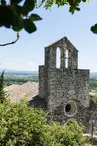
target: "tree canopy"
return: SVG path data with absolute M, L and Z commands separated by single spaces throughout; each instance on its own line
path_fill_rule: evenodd
M 32 32 L 36 31 L 36 27 L 33 21 L 40 20 L 41 20 L 40 16 L 39 16 L 36 14 L 30 14 L 29 16 L 29 12 L 31 12 L 35 7 L 35 1 L 33 0 L 10 0 L 8 4 L 7 1 L 8 0 L 1 0 L 0 5 L 0 27 L 5 26 L 6 28 L 10 28 L 14 30 L 15 31 L 19 31 L 23 29 L 24 28 L 28 33 L 32 33 Z M 22 3 L 22 4 L 20 3 L 21 1 Z
M 9 4 L 7 0 L 0 0 L 0 27 L 5 26 L 6 28 L 10 28 L 14 31 L 18 32 L 22 30 L 24 28 L 28 33 L 32 33 L 33 32 L 37 29 L 34 23 L 34 21 L 41 20 L 43 19 L 38 15 L 36 14 L 32 14 L 33 9 L 38 8 L 42 6 L 43 6 L 47 9 L 50 9 L 53 4 L 55 4 L 59 7 L 66 5 L 69 7 L 69 12 L 73 13 L 72 14 L 76 11 L 80 11 L 80 3 L 90 2 L 88 1 L 90 0 L 9 0 Z M 92 32 L 97 34 L 97 24 L 96 24 L 90 28 Z
M 61 7 L 65 5 L 68 5 L 69 7 L 69 12 L 73 13 L 72 14 L 76 11 L 74 10 L 79 11 L 80 10 L 79 6 L 81 2 L 87 2 L 87 0 L 40 0 L 42 1 L 37 0 L 36 3 L 37 7 L 39 7 L 43 5 L 45 5 L 43 6 L 47 9 L 50 9 L 53 4 L 55 4 L 59 7 Z M 89 1 L 90 0 L 88 0 L 88 1 Z

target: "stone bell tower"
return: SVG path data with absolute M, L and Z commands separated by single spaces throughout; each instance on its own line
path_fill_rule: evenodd
M 80 107 L 83 108 L 83 109 L 88 107 L 89 105 L 89 70 L 78 69 L 78 51 L 65 36 L 63 38 L 46 47 L 45 48 L 45 65 L 41 66 L 39 66 L 39 96 L 40 98 L 45 100 L 46 102 L 46 108 L 49 112 L 53 114 L 55 119 L 61 122 L 64 121 L 69 118 L 74 117 L 79 117 L 80 115 Z M 56 63 L 57 49 L 61 50 L 60 51 L 60 67 L 58 68 L 56 67 Z

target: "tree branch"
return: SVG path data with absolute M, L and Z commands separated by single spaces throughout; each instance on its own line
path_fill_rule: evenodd
M 13 41 L 9 43 L 1 44 L 0 45 L 1 46 L 5 46 L 9 45 L 14 44 L 18 41 L 20 37 L 18 32 L 17 31 L 17 36 L 16 40 Z

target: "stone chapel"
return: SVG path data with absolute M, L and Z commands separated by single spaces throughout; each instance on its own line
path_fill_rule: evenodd
M 45 58 L 44 65 L 40 66 L 39 67 L 39 95 L 33 98 L 30 104 L 35 106 L 39 108 L 44 108 L 51 115 L 54 120 L 61 122 L 61 123 L 70 121 L 70 119 L 74 118 L 80 123 L 86 126 L 85 131 L 87 131 L 89 126 L 89 121 L 92 119 L 97 119 L 97 110 L 95 112 L 95 108 L 97 109 L 97 104 L 93 106 L 90 102 L 89 93 L 89 70 L 85 69 L 78 69 L 78 51 L 68 39 L 67 37 L 64 37 L 59 40 L 45 47 Z M 57 49 L 59 49 L 60 53 L 60 65 L 58 69 L 56 65 L 57 59 Z

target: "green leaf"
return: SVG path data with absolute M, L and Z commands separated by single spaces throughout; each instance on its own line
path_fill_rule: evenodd
M 18 5 L 13 6 L 15 7 L 17 13 L 20 14 L 22 13 L 22 7 Z
M 23 1 L 21 0 L 11 0 L 11 4 L 17 4 Z
M 0 24 L 0 28 L 1 27 L 4 25 Z
M 18 17 L 17 20 L 19 22 L 15 23 L 19 25 L 13 25 L 12 28 L 14 31 L 19 31 L 23 29 L 24 25 L 23 24 L 23 20 L 22 19 Z
M 80 11 L 80 8 L 78 7 L 75 8 L 77 9 L 75 10 Z
M 1 7 L 0 5 L 0 24 L 4 25 L 5 26 L 12 25 L 13 24 L 15 19 L 14 20 L 14 16 L 15 16 L 13 11 L 11 7 L 11 6 L 2 5 Z
M 5 0 L 1 0 L 1 4 L 4 5 L 6 5 L 6 1 Z
M 35 21 L 42 20 L 42 19 L 39 15 L 35 14 L 31 14 L 31 16 L 29 17 L 31 21 Z
M 86 0 L 81 0 L 84 2 L 86 2 Z
M 32 33 L 32 32 L 36 31 L 36 27 L 34 23 L 29 19 L 25 19 L 23 20 L 24 24 L 24 28 L 28 33 Z
M 75 8 L 74 10 L 71 6 L 69 9 L 69 13 L 70 11 L 73 15 L 75 10 Z
M 24 16 L 27 16 L 29 12 L 33 10 L 35 6 L 35 4 L 34 0 L 25 0 L 25 2 L 22 9 L 22 12 Z
M 11 26 L 6 24 L 5 25 L 6 28 L 11 28 Z
M 95 24 L 95 25 L 91 27 L 91 31 L 96 34 L 97 34 L 97 24 Z

